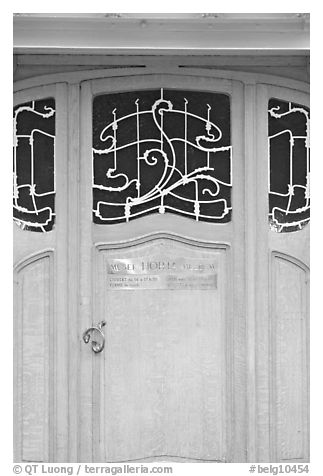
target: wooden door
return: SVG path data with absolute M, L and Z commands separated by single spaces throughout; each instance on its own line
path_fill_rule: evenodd
M 245 460 L 245 390 L 243 373 L 245 346 L 240 344 L 244 341 L 244 260 L 245 256 L 242 139 L 242 87 L 236 82 L 209 78 L 158 74 L 87 82 L 82 85 L 82 165 L 81 270 L 82 325 L 84 330 L 104 320 L 105 347 L 102 353 L 93 354 L 90 347 L 85 345 L 81 349 L 82 395 L 81 408 L 82 458 L 89 459 L 92 446 L 95 461 L 118 461 L 165 458 L 181 461 L 218 461 Z M 227 99 L 230 134 L 229 143 L 213 144 L 212 154 L 204 147 L 205 160 L 195 166 L 198 177 L 207 170 L 207 160 L 214 160 L 217 146 L 222 160 L 227 162 L 228 183 L 231 197 L 226 203 L 228 219 L 203 220 L 203 203 L 200 212 L 190 203 L 183 213 L 171 213 L 173 205 L 165 200 L 158 205 L 157 213 L 144 214 L 143 200 L 134 209 L 134 219 L 127 219 L 127 206 L 124 219 L 117 217 L 110 223 L 109 213 L 104 214 L 104 204 L 111 199 L 99 194 L 114 181 L 105 179 L 115 176 L 115 186 L 121 191 L 125 173 L 116 154 L 130 143 L 129 154 L 153 162 L 146 152 L 151 149 L 160 161 L 166 157 L 156 149 L 162 147 L 163 135 L 152 144 L 148 132 L 149 124 L 136 111 L 146 115 L 162 105 L 166 109 L 159 125 L 166 132 L 166 122 L 173 120 L 173 129 L 177 123 L 169 111 L 180 116 L 179 131 L 171 131 L 182 136 L 181 156 L 175 149 L 176 167 L 181 167 L 193 123 L 187 122 L 184 128 L 185 112 L 194 114 L 194 105 L 204 111 L 204 140 L 219 139 L 214 130 L 205 138 L 211 106 L 218 99 L 219 109 L 223 94 Z M 92 144 L 92 120 L 97 115 L 100 121 L 101 145 Z M 100 190 L 96 203 L 92 197 L 92 184 Z M 132 126 L 123 125 L 122 116 L 133 119 Z M 145 172 L 141 172 L 140 190 L 145 187 Z M 106 175 L 101 181 L 94 175 L 102 169 Z M 122 137 L 122 127 L 128 128 L 129 139 Z M 93 441 L 88 427 L 93 416 Z M 192 169 L 186 173 L 188 178 L 193 174 Z M 213 110 L 213 123 L 217 117 Z M 93 415 L 88 410 L 92 405 Z
M 26 118 L 20 123 L 15 120 L 14 212 L 15 270 L 14 357 L 15 461 L 96 461 L 152 460 L 233 462 L 308 461 L 308 304 L 309 226 L 308 97 L 305 86 L 296 82 L 289 88 L 288 81 L 242 74 L 238 80 L 215 78 L 213 73 L 180 71 L 170 74 L 136 70 L 111 73 L 111 78 L 80 82 L 72 75 L 69 85 L 47 80 L 47 86 L 16 85 L 15 105 Z M 104 321 L 105 348 L 99 353 L 92 352 L 93 340 L 103 343 L 99 329 L 89 333 L 92 342 L 84 343 L 84 331 Z M 107 191 L 117 197 L 130 187 L 134 187 L 128 199 L 106 200 Z M 157 164 L 167 165 L 166 172 L 179 173 L 178 185 Z M 205 209 L 205 196 L 214 201 L 211 213 Z M 145 117 L 155 117 L 156 133 Z M 180 186 L 194 183 L 185 196 Z M 171 149 L 162 130 L 173 140 Z M 130 126 L 120 120 L 131 116 Z M 148 191 L 153 179 L 158 186 Z M 298 118 L 288 122 L 292 111 Z M 218 73 L 229 79 L 232 73 Z M 98 145 L 93 139 L 102 135 Z
M 47 86 L 31 88 L 16 92 L 14 100 L 14 289 L 14 422 L 15 461 L 65 461 L 69 458 L 66 443 L 68 436 L 68 361 L 67 357 L 68 323 L 68 295 L 67 258 L 68 254 L 67 189 L 67 107 L 67 88 L 65 84 L 55 84 Z
M 309 97 L 307 93 L 287 88 L 259 84 L 257 94 L 257 115 L 258 119 L 257 154 L 260 159 L 257 174 L 258 191 L 257 224 L 257 321 L 257 331 L 256 352 L 258 356 L 256 370 L 257 376 L 258 424 L 257 429 L 259 437 L 258 457 L 262 460 L 283 461 L 308 461 L 309 455 L 309 252 L 310 225 L 309 220 L 310 193 L 309 142 Z

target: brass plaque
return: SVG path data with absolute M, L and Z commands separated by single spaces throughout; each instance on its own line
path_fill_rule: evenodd
M 217 288 L 217 271 L 218 265 L 216 260 L 204 258 L 199 259 L 189 258 L 178 258 L 174 259 L 156 258 L 150 260 L 145 258 L 137 258 L 133 259 L 109 259 L 107 263 L 108 279 L 108 290 L 158 289 L 169 290 L 213 290 Z

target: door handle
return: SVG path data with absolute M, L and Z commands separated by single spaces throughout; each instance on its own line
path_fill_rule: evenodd
M 106 321 L 101 321 L 95 326 L 89 328 L 84 332 L 82 337 L 84 341 L 87 345 L 92 337 L 92 341 L 91 343 L 93 352 L 96 353 L 100 353 L 104 349 L 105 343 L 105 337 L 102 328 L 106 325 Z M 95 334 L 96 333 L 99 337 L 99 341 L 93 339 L 93 334 Z

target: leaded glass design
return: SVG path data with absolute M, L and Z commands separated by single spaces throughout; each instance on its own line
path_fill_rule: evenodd
M 38 100 L 19 105 L 14 108 L 13 120 L 14 138 L 13 181 L 13 217 L 16 224 L 22 229 L 37 232 L 47 232 L 53 229 L 55 218 L 55 163 L 55 101 L 52 97 L 42 100 Z
M 98 224 L 112 224 L 124 222 L 151 213 L 174 213 L 200 221 L 223 223 L 231 221 L 231 163 L 232 149 L 230 137 L 230 97 L 224 94 L 164 89 L 97 95 L 93 102 L 93 221 Z
M 292 232 L 303 228 L 310 221 L 310 161 L 309 128 L 310 117 L 308 108 L 297 104 L 270 98 L 268 119 L 269 127 L 269 138 L 268 142 L 269 154 L 269 221 L 271 230 L 278 232 Z

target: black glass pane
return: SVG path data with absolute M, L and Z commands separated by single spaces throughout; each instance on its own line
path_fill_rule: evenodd
M 52 97 L 42 100 L 32 101 L 15 107 L 13 116 L 14 124 L 14 148 L 13 179 L 14 183 L 13 202 L 13 214 L 14 220 L 18 226 L 25 230 L 40 232 L 46 232 L 53 229 L 55 218 L 54 202 L 55 198 L 55 172 L 54 168 L 55 148 L 55 101 Z
M 309 134 L 309 125 L 310 117 L 308 108 L 294 103 L 274 99 L 270 99 L 268 108 L 269 140 L 269 221 L 271 229 L 278 232 L 287 232 L 296 231 L 303 228 L 310 221 L 310 195 L 309 191 L 310 179 Z
M 124 222 L 151 213 L 174 213 L 200 221 L 223 223 L 231 221 L 231 161 L 232 151 L 230 135 L 230 99 L 228 95 L 202 92 L 157 89 L 95 96 L 93 103 L 93 221 L 98 224 L 111 224 Z

